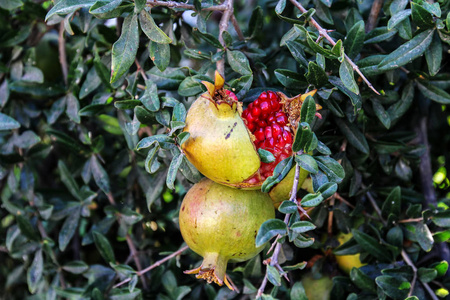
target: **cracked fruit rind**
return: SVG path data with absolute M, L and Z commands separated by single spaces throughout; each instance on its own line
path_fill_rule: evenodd
M 226 269 L 228 261 L 240 262 L 253 258 L 265 247 L 255 247 L 255 238 L 260 227 L 265 221 L 275 217 L 274 209 L 271 198 L 266 194 L 259 191 L 248 191 L 231 188 L 214 182 L 205 178 L 190 189 L 186 195 L 181 205 L 179 217 L 180 230 L 184 240 L 191 249 L 204 258 L 200 267 L 184 272 L 188 274 L 196 274 L 197 278 L 205 279 L 209 283 L 214 282 L 220 285 L 226 284 L 229 288 L 233 289 L 226 276 Z

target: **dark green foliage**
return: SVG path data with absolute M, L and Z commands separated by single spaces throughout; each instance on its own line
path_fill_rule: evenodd
M 261 299 L 307 299 L 301 279 L 307 267 L 314 277 L 333 276 L 332 299 L 432 299 L 446 296 L 450 287 L 448 272 L 450 229 L 450 183 L 447 170 L 450 162 L 450 1 L 398 0 L 389 1 L 303 0 L 304 11 L 297 10 L 291 1 L 234 1 L 234 17 L 244 36 L 237 33 L 231 22 L 219 37 L 219 23 L 222 13 L 221 1 L 181 1 L 173 6 L 142 0 L 62 0 L 56 1 L 0 0 L 0 299 L 241 299 L 254 298 L 263 282 L 269 282 L 259 293 Z M 284 247 L 274 247 L 278 259 L 261 263 L 273 254 L 266 251 L 248 262 L 230 265 L 227 272 L 241 293 L 205 283 L 182 273 L 199 265 L 200 258 L 188 249 L 163 263 L 152 264 L 184 247 L 178 228 L 178 210 L 185 192 L 202 177 L 179 149 L 190 135 L 183 131 L 187 110 L 194 99 L 206 90 L 200 81 L 209 81 L 220 60 L 224 63 L 227 86 L 246 104 L 266 90 L 281 91 L 290 96 L 317 89 L 316 95 L 305 99 L 293 145 L 294 155 L 282 161 L 261 188 L 266 193 L 286 176 L 294 165 L 310 171 L 312 191 L 299 190 L 297 200 L 307 209 L 311 219 L 305 218 L 296 203 L 284 198 L 276 219 L 265 222 L 255 238 L 258 246 L 274 239 Z M 334 255 L 358 254 L 365 266 L 345 274 L 338 269 Z M 339 247 L 337 234 L 350 232 L 354 237 Z M 258 152 L 263 162 L 272 162 L 275 156 L 262 149 Z M 362 73 L 379 93 L 379 96 L 363 81 Z M 318 118 L 315 109 L 316 103 L 323 107 Z

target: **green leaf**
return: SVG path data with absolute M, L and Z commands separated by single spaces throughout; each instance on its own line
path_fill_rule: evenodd
M 399 186 L 398 186 L 393 189 L 392 190 L 387 198 L 384 202 L 382 208 L 382 214 L 384 218 L 387 218 L 391 214 L 397 217 L 397 220 L 400 215 L 401 211 L 401 190 Z
M 278 163 L 274 170 L 273 175 L 267 178 L 264 182 L 261 187 L 261 190 L 266 193 L 269 192 L 272 187 L 280 182 L 284 179 L 291 169 L 293 161 L 293 157 L 289 157 L 279 162 L 281 163 Z
M 448 270 L 448 266 L 449 266 L 447 261 L 442 261 L 438 263 L 434 266 L 434 268 L 437 272 L 437 275 L 440 276 L 444 276 L 446 274 Z
M 411 9 L 406 9 L 401 11 L 400 11 L 393 15 L 388 22 L 388 24 L 387 29 L 390 30 L 397 26 L 400 23 L 411 15 Z
M 85 272 L 89 269 L 89 265 L 88 265 L 83 261 L 79 260 L 77 261 L 72 261 L 62 266 L 62 269 L 73 274 L 81 274 Z
M 303 300 L 308 300 L 305 290 L 301 281 L 297 281 L 292 287 L 290 293 L 290 299 Z
M 345 176 L 345 172 L 341 165 L 335 160 L 333 158 L 324 156 L 316 156 L 315 158 L 318 165 L 321 170 L 325 173 L 329 180 L 333 182 L 340 183 L 343 179 Z
M 114 44 L 112 50 L 112 55 L 111 78 L 110 82 L 113 83 L 115 82 L 125 74 L 133 64 L 136 57 L 137 52 L 139 44 L 139 35 L 137 17 L 136 15 L 130 15 L 126 17 L 122 26 L 122 32 L 120 37 Z
M 168 171 L 166 182 L 167 187 L 172 190 L 175 189 L 174 184 L 178 170 L 182 162 L 184 154 L 180 153 L 178 155 L 174 156 L 170 164 Z
M 139 99 L 147 109 L 153 112 L 159 111 L 160 107 L 160 100 L 158 96 L 158 92 L 156 84 L 151 80 L 147 80 L 145 81 L 146 85 L 146 88 L 144 92 L 140 98 Z
M 380 43 L 381 42 L 386 41 L 393 37 L 397 32 L 397 30 L 395 29 L 390 30 L 389 31 L 387 27 L 378 27 L 373 30 L 366 35 L 364 44 Z
M 9 130 L 20 128 L 21 124 L 14 119 L 9 116 L 2 113 L 0 113 L 0 131 Z
M 139 14 L 139 23 L 142 30 L 147 37 L 154 42 L 161 44 L 168 44 L 172 43 L 172 39 L 171 39 L 157 26 L 149 12 L 145 11 L 147 10 L 142 10 Z
M 240 51 L 233 51 L 227 50 L 227 59 L 230 66 L 234 71 L 242 75 L 251 75 L 252 73 L 248 60 L 244 53 Z
M 316 226 L 310 222 L 306 221 L 297 221 L 291 225 L 289 229 L 296 233 L 303 233 L 308 231 L 313 230 L 317 227 Z
M 215 36 L 205 32 L 206 33 L 203 33 L 199 31 L 194 31 L 194 36 L 198 36 L 208 43 L 209 44 L 216 48 L 221 49 L 223 49 L 223 45 L 220 42 Z
M 74 122 L 78 124 L 80 123 L 80 117 L 79 113 L 80 105 L 78 100 L 73 93 L 70 93 L 66 95 L 66 113 L 69 118 Z
M 286 0 L 279 0 L 275 8 L 275 10 L 276 14 L 282 14 L 286 6 Z
M 422 267 L 418 269 L 418 279 L 424 283 L 428 283 L 432 281 L 437 277 L 438 273 L 434 268 L 424 268 Z
M 425 52 L 425 56 L 428 67 L 429 73 L 431 76 L 435 76 L 438 73 L 442 66 L 442 54 L 443 50 L 441 41 L 437 32 L 433 35 L 432 41 L 430 45 L 426 50 Z
M 261 162 L 266 163 L 270 163 L 275 161 L 275 157 L 274 156 L 271 152 L 261 148 L 258 149 L 258 154 L 260 158 Z
M 308 142 L 310 142 L 312 138 L 313 133 L 312 132 L 309 124 L 304 122 L 303 122 L 299 124 L 294 140 L 292 147 L 293 152 L 297 152 L 304 149 Z
M 267 279 L 275 286 L 280 286 L 281 284 L 281 277 L 278 271 L 274 266 L 268 265 L 267 266 Z M 284 1 L 286 0 L 282 0 L 280 1 Z
M 22 6 L 23 4 L 21 0 L 0 0 L 0 7 L 6 10 L 13 10 Z
M 391 262 L 393 259 L 390 254 L 383 245 L 381 245 L 379 241 L 369 235 L 358 230 L 353 229 L 352 232 L 354 238 L 364 251 L 366 251 L 378 259 L 385 262 Z
M 393 123 L 394 123 L 402 117 L 407 111 L 410 107 L 414 98 L 414 86 L 412 82 L 410 82 L 403 88 L 401 99 L 394 104 L 389 107 L 387 111 L 389 115 L 392 124 Z
M 204 85 L 200 82 L 205 80 L 207 81 L 211 80 L 207 77 L 202 75 L 196 75 L 194 76 L 188 77 L 184 79 L 181 83 L 178 88 L 178 92 L 180 96 L 184 96 L 187 97 L 191 96 L 195 96 L 200 93 L 202 93 L 205 89 Z
M 409 289 L 407 289 L 401 288 L 404 281 L 401 280 L 395 277 L 390 276 L 386 275 L 381 275 L 383 276 L 378 276 L 375 280 L 375 281 L 377 285 L 385 294 L 394 299 L 404 299 L 408 296 Z
M 303 197 L 301 201 L 301 205 L 304 207 L 314 207 L 320 204 L 324 199 L 324 198 L 321 193 L 311 194 L 312 193 L 308 194 L 304 197 Z
M 308 65 L 308 71 L 305 75 L 306 79 L 307 79 L 308 83 L 313 85 L 317 88 L 321 87 L 327 83 L 328 81 L 328 77 L 325 71 L 313 61 L 310 61 Z M 287 44 L 289 48 L 289 45 L 293 43 L 291 42 Z
M 284 69 L 275 69 L 274 73 L 276 77 L 281 84 L 287 88 L 298 89 L 299 89 L 306 86 L 307 85 L 303 78 L 299 73 Z
M 263 27 L 264 23 L 264 17 L 262 8 L 258 5 L 253 11 L 249 21 L 248 28 L 248 35 L 252 37 L 256 35 L 260 32 Z
M 313 122 L 316 112 L 316 104 L 313 97 L 311 96 L 307 96 L 302 105 L 301 108 L 300 122 L 305 122 L 309 124 Z
M 102 165 L 100 163 L 95 155 L 94 154 L 91 158 L 91 169 L 94 180 L 95 181 L 97 185 L 104 193 L 108 194 L 110 191 L 110 182 L 109 177 Z
M 347 139 L 350 144 L 360 151 L 365 154 L 369 154 L 369 146 L 365 137 L 360 131 L 353 123 L 349 123 L 347 120 L 343 120 L 339 118 L 336 118 L 335 121 L 341 131 Z
M 58 168 L 60 173 L 61 179 L 61 180 L 67 188 L 72 195 L 73 196 L 77 199 L 81 201 L 82 201 L 79 191 L 79 189 L 78 185 L 72 176 L 71 172 L 68 170 L 65 164 L 62 160 L 58 160 Z
M 372 107 L 374 111 L 376 116 L 386 129 L 389 129 L 391 125 L 391 120 L 389 115 L 386 111 L 381 103 L 375 98 L 371 98 L 372 102 Z
M 38 287 L 39 283 L 42 278 L 44 267 L 44 263 L 43 259 L 42 250 L 40 249 L 35 252 L 35 254 L 34 259 L 27 272 L 27 282 L 30 293 L 34 294 L 36 291 Z
M 412 20 L 421 28 L 430 28 L 434 26 L 434 23 L 432 14 L 419 4 L 416 2 L 412 1 L 411 4 L 411 10 Z
M 58 14 L 62 15 L 71 13 L 81 8 L 88 8 L 92 6 L 96 1 L 97 0 L 62 0 L 58 2 L 57 2 L 55 6 L 48 12 L 45 18 L 45 22 L 46 21 L 52 16 L 56 14 Z
M 354 78 L 354 72 L 352 66 L 345 59 L 341 64 L 339 70 L 340 79 L 341 79 L 344 86 L 352 92 L 358 95 L 359 93 L 359 88 Z
M 434 242 L 432 235 L 427 225 L 421 222 L 420 222 L 415 225 L 416 230 L 416 237 L 419 244 L 424 251 L 428 252 L 432 249 Z
M 359 269 L 354 267 L 350 272 L 350 277 L 353 283 L 359 288 L 363 290 L 373 292 L 371 293 L 376 293 L 376 286 L 374 281 L 367 275 Z
M 79 207 L 75 210 L 68 216 L 63 224 L 58 236 L 59 249 L 63 252 L 64 252 L 67 246 L 75 233 L 78 226 L 79 221 L 81 212 L 81 207 Z
M 94 15 L 99 14 L 104 14 L 112 11 L 118 7 L 122 2 L 124 0 L 112 0 L 110 1 L 96 1 L 95 4 L 90 7 L 89 12 L 90 13 Z
M 428 83 L 429 82 L 421 81 L 417 81 L 417 86 L 424 96 L 436 102 L 443 104 L 450 104 L 450 96 L 447 92 L 440 88 Z
M 332 182 L 330 182 L 323 184 L 317 191 L 317 192 L 322 194 L 323 198 L 326 199 L 330 197 L 336 193 L 338 187 L 336 183 Z
M 317 163 L 313 157 L 307 154 L 304 154 L 300 155 L 296 155 L 295 158 L 296 163 L 303 169 L 313 174 L 316 174 L 318 171 L 318 167 Z
M 163 134 L 157 134 L 159 135 L 155 135 L 148 137 L 144 138 L 137 144 L 136 149 L 139 150 L 147 148 L 151 146 L 156 143 L 164 149 L 169 150 L 174 147 L 174 142 L 173 138 Z
M 95 231 L 94 233 L 93 231 L 93 236 L 95 244 L 100 254 L 105 260 L 106 262 L 111 263 L 115 263 L 115 258 L 113 249 L 110 243 L 106 237 L 102 234 L 99 232 Z
M 132 109 L 141 104 L 141 101 L 137 100 L 120 100 L 122 101 L 118 101 L 114 102 L 114 105 L 116 108 L 121 110 Z
M 307 68 L 308 68 L 308 74 L 311 74 L 309 80 L 307 74 L 305 75 L 307 79 L 310 84 L 314 84 L 313 81 L 317 81 L 317 79 L 322 79 L 323 77 L 324 76 L 320 76 L 320 78 L 314 79 L 315 77 L 319 75 L 324 75 L 322 74 L 315 74 L 316 71 L 315 68 L 313 65 L 314 70 L 309 71 L 309 63 L 307 59 L 304 57 L 306 56 L 301 43 L 294 41 L 287 41 L 286 44 L 292 56 L 302 67 Z M 324 72 L 322 68 L 319 69 L 321 70 L 317 70 L 318 72 L 322 71 Z M 310 79 L 313 82 L 309 82 Z M 320 82 L 314 82 L 318 84 Z
M 341 56 L 333 52 L 332 50 L 326 49 L 321 46 L 314 41 L 309 33 L 308 31 L 306 35 L 307 39 L 308 46 L 311 47 L 312 51 L 323 55 L 327 58 L 332 59 L 337 59 Z
M 354 24 L 347 34 L 343 45 L 346 53 L 349 57 L 353 59 L 354 58 L 360 53 L 364 45 L 365 35 L 365 28 L 364 21 L 361 20 Z
M 402 45 L 397 49 L 391 53 L 378 65 L 379 69 L 385 71 L 397 68 L 404 65 L 412 61 L 423 54 L 430 45 L 433 37 L 434 30 L 430 29 L 422 32 L 417 35 L 411 40 L 407 42 Z
M 39 236 L 33 226 L 28 219 L 21 215 L 17 215 L 16 218 L 18 227 L 19 227 L 21 233 L 30 240 L 34 241 L 38 241 L 39 240 Z
M 259 247 L 263 245 L 270 240 L 275 236 L 280 235 L 282 236 L 287 234 L 287 227 L 285 223 L 281 220 L 277 219 L 271 219 L 266 221 L 261 225 L 261 226 L 257 234 L 255 242 L 256 247 Z
M 293 202 L 288 200 L 284 200 L 278 208 L 279 211 L 285 214 L 291 214 L 297 212 L 298 208 L 297 204 L 296 204 Z
M 333 76 L 329 76 L 329 82 L 338 88 L 338 89 L 349 97 L 354 107 L 354 112 L 356 116 L 357 111 L 358 112 L 362 105 L 361 96 L 357 94 L 356 94 L 345 87 L 340 78 Z
M 162 44 L 151 41 L 149 44 L 150 44 L 149 50 L 150 56 L 150 58 L 160 71 L 164 71 L 168 66 L 170 62 L 170 46 L 167 44 Z

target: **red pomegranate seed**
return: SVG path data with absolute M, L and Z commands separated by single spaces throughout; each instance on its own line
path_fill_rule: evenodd
M 253 133 L 254 132 L 256 128 L 254 123 L 247 122 L 247 124 L 246 124 L 248 129 Z
M 259 106 L 261 109 L 263 113 L 267 113 L 269 112 L 271 108 L 270 109 L 270 105 L 268 101 L 262 101 Z
M 258 98 L 257 100 L 265 100 L 269 97 L 268 96 L 267 92 L 262 92 Z
M 267 119 L 268 124 L 270 124 L 274 123 L 275 119 L 275 116 L 274 115 L 270 115 Z
M 282 134 L 283 140 L 284 140 L 286 144 L 288 144 L 292 143 L 292 138 L 291 134 L 287 131 L 284 131 Z
M 264 141 L 265 137 L 264 130 L 263 128 L 258 128 L 260 129 L 256 130 L 254 134 L 257 140 L 260 141 Z
M 261 109 L 257 107 L 253 107 L 251 110 L 251 114 L 255 117 L 258 117 L 261 113 Z
M 282 129 L 279 125 L 275 124 L 273 124 L 272 127 L 272 131 L 273 137 L 279 138 L 277 137 L 282 133 Z
M 272 138 L 266 138 L 265 141 L 265 147 L 268 148 L 273 149 L 273 148 L 275 144 L 274 138 L 270 137 Z
M 265 121 L 261 120 L 257 122 L 258 127 L 263 128 L 267 127 L 267 123 Z
M 288 119 L 286 115 L 281 115 L 276 117 L 276 122 L 281 126 L 283 126 L 287 124 Z
M 273 137 L 272 132 L 272 128 L 270 126 L 266 126 L 268 127 L 265 127 L 264 131 L 265 135 L 265 138 L 268 139 Z

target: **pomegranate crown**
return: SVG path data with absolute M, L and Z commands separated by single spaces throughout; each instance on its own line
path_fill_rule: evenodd
M 207 81 L 202 81 L 202 84 L 207 88 L 208 92 L 211 98 L 215 105 L 219 104 L 226 103 L 232 106 L 238 102 L 237 97 L 230 91 L 223 88 L 225 81 L 224 77 L 216 70 L 215 73 L 215 79 L 213 84 Z

